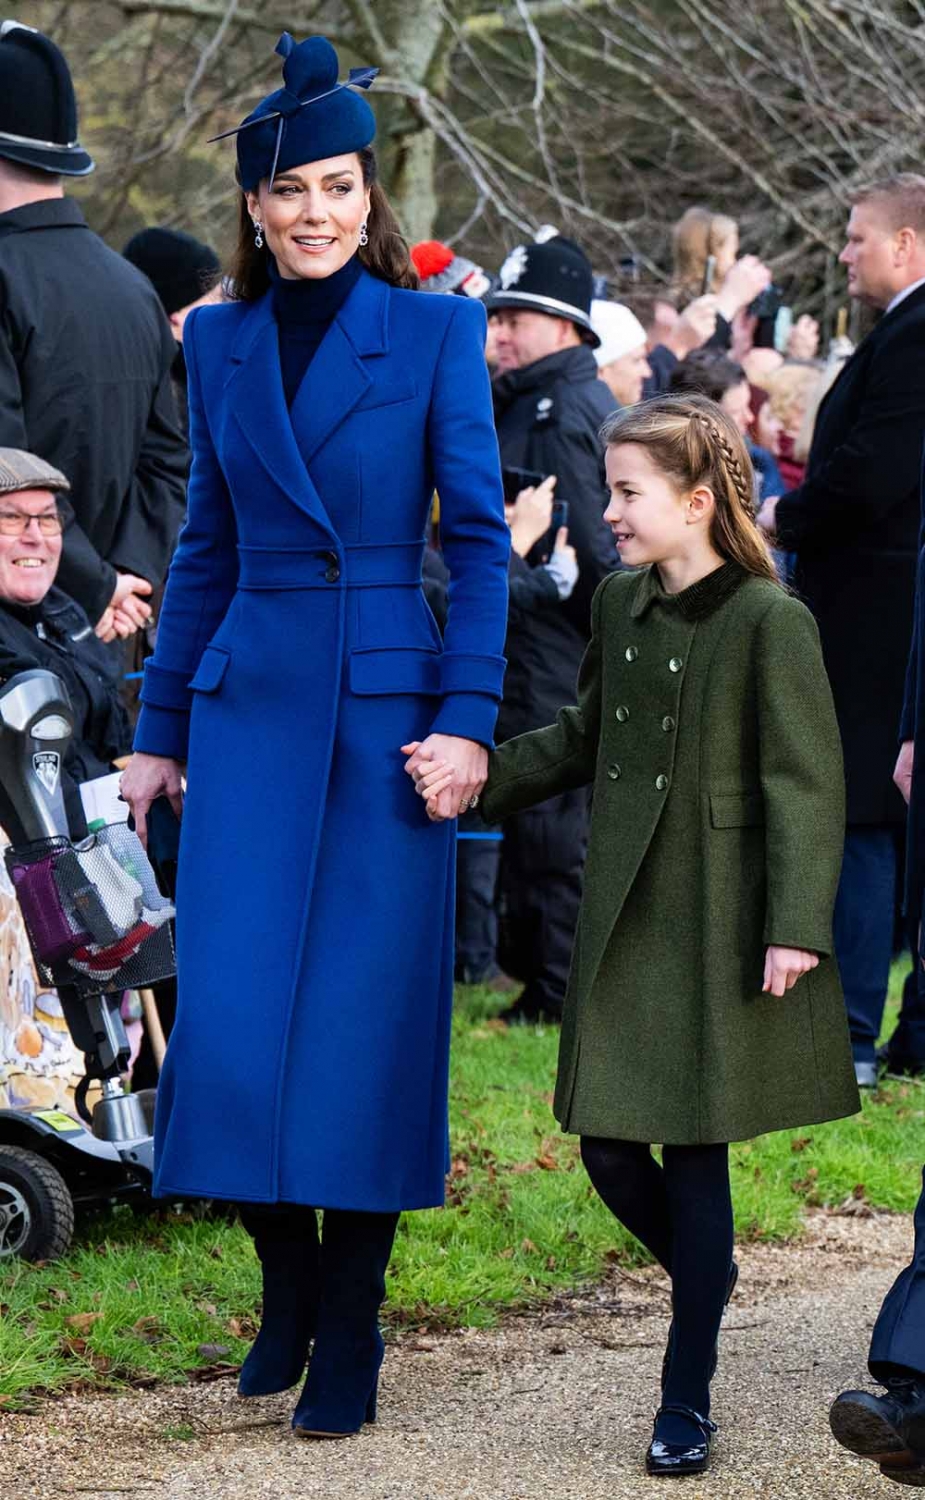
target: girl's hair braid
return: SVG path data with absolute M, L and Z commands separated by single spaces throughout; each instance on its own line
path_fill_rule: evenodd
M 755 520 L 755 493 L 754 472 L 742 435 L 719 405 L 699 395 L 663 396 L 620 411 L 606 421 L 600 435 L 607 446 L 630 444 L 646 448 L 654 464 L 682 491 L 690 491 L 702 485 L 711 488 L 715 504 L 710 536 L 714 548 L 722 556 L 739 564 L 748 573 L 777 582 L 777 575 L 768 545 Z

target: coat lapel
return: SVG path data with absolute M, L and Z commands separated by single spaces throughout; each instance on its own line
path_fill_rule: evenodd
M 364 271 L 356 283 L 326 334 L 300 385 L 291 410 L 291 419 L 296 441 L 305 464 L 309 465 L 313 457 L 366 394 L 374 380 L 364 361 L 387 351 L 387 285 Z
M 296 443 L 282 385 L 278 337 L 269 293 L 251 306 L 243 320 L 232 349 L 230 373 L 226 385 L 229 409 L 240 431 L 260 463 L 270 484 L 289 501 L 295 503 L 331 535 L 333 528 Z

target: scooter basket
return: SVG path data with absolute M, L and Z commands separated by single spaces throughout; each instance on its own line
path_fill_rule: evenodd
M 86 995 L 144 987 L 175 974 L 172 903 L 159 891 L 153 871 L 138 837 L 123 823 L 107 825 L 80 842 L 57 836 L 4 850 L 4 860 L 18 897 L 39 975 L 48 985 L 68 985 Z

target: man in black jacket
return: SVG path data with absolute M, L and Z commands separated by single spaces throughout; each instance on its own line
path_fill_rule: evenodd
M 820 408 L 805 479 L 799 488 L 764 506 L 759 518 L 784 550 L 798 553 L 796 584 L 817 619 L 840 726 L 845 757 L 848 823 L 843 871 L 835 910 L 835 946 L 847 1002 L 858 1083 L 870 1087 L 876 1083 L 875 1046 L 882 1018 L 892 953 L 899 856 L 905 808 L 892 780 L 912 619 L 919 518 L 919 478 L 925 423 L 925 177 L 902 174 L 855 193 L 842 262 L 848 267 L 848 293 L 885 312 L 848 362 Z
M 568 536 L 577 556 L 578 580 L 569 598 L 538 613 L 511 613 L 506 650 L 508 665 L 497 733 L 501 741 L 552 722 L 559 708 L 574 701 L 578 668 L 590 633 L 590 603 L 596 587 L 617 564 L 612 538 L 602 518 L 606 502 L 602 451 L 598 432 L 616 403 L 598 376 L 593 351 L 598 341 L 589 323 L 593 281 L 590 263 L 576 244 L 556 236 L 512 250 L 500 272 L 500 285 L 486 303 L 495 332 L 498 375 L 494 383 L 496 420 L 503 465 L 557 478 L 556 500 L 568 503 Z M 585 790 L 564 794 L 505 822 L 500 879 L 502 910 L 500 961 L 503 968 L 526 984 L 510 1018 L 523 1020 L 560 1019 L 580 898 L 587 839 L 588 798 Z M 538 566 L 550 549 L 540 542 L 526 560 Z
M 87 175 L 94 163 L 77 143 L 76 106 L 66 61 L 51 41 L 28 28 L 5 21 L 0 28 L 0 445 L 32 450 L 69 476 L 71 509 L 59 577 L 60 585 L 83 606 L 101 637 L 127 636 L 146 622 L 151 586 L 162 582 L 182 518 L 185 499 L 186 449 L 178 429 L 169 377 L 176 346 L 152 285 L 89 229 L 77 204 L 63 195 L 61 177 Z

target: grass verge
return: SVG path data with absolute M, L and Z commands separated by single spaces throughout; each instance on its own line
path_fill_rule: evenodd
M 645 1257 L 594 1196 L 578 1160 L 577 1141 L 559 1134 L 550 1110 L 558 1036 L 548 1028 L 504 1028 L 490 1018 L 498 998 L 471 989 L 459 995 L 455 1025 L 452 1102 L 453 1162 L 446 1210 L 407 1214 L 401 1224 L 390 1275 L 389 1322 L 437 1327 L 491 1323 L 501 1308 L 542 1298 L 556 1289 L 599 1275 L 608 1259 L 632 1265 Z M 260 1278 L 249 1240 L 236 1223 L 169 1211 L 141 1219 L 124 1209 L 82 1219 L 68 1259 L 39 1267 L 16 1263 L 0 1271 L 0 1407 L 21 1405 L 33 1392 L 203 1378 L 241 1360 L 254 1334 Z M 918 1191 L 925 1112 L 925 1082 L 890 1083 L 865 1100 L 862 1117 L 740 1144 L 732 1150 L 737 1232 L 741 1238 L 785 1239 L 799 1235 L 805 1208 L 863 1202 L 892 1211 L 912 1211 Z M 902 973 L 896 969 L 889 1012 L 893 1016 Z

